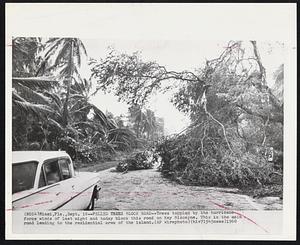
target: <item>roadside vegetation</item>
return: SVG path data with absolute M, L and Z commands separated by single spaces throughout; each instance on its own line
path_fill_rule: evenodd
M 101 161 L 111 160 L 119 152 L 124 152 L 128 157 L 117 165 L 117 171 L 126 172 L 132 170 L 152 168 L 158 158 L 161 162 L 159 169 L 164 176 L 185 185 L 236 187 L 258 196 L 274 195 L 282 197 L 283 165 L 283 90 L 284 68 L 283 63 L 274 74 L 275 86 L 269 87 L 265 70 L 256 41 L 244 42 L 231 41 L 217 59 L 206 61 L 205 65 L 193 71 L 170 71 L 156 62 L 143 60 L 140 53 L 126 54 L 111 49 L 108 55 L 97 59 L 89 57 L 81 40 L 74 38 L 51 38 L 45 41 L 39 38 L 13 38 L 13 44 L 13 150 L 66 150 L 73 159 L 86 164 Z M 157 91 L 162 92 L 174 91 L 172 102 L 177 109 L 190 117 L 192 123 L 181 132 L 175 135 L 165 136 L 163 119 L 157 117 L 148 106 L 150 96 Z M 117 96 L 119 100 L 128 104 L 129 110 L 125 117 L 115 116 L 111 113 L 102 111 L 90 102 L 91 97 L 97 95 L 98 91 L 108 92 Z M 81 78 L 80 67 L 83 61 L 88 62 L 91 72 L 91 78 Z
M 161 125 L 152 111 L 148 109 L 132 108 L 124 118 L 116 117 L 111 113 L 102 111 L 90 102 L 91 96 L 95 96 L 98 90 L 94 91 L 91 78 L 82 78 L 80 72 L 81 63 L 90 60 L 83 43 L 78 38 L 52 38 L 45 40 L 38 38 L 13 38 L 13 75 L 12 84 L 13 88 L 12 95 L 13 113 L 12 117 L 13 135 L 13 150 L 66 150 L 75 161 L 83 163 L 91 163 L 110 160 L 119 152 L 129 152 L 136 148 L 144 147 L 146 140 L 151 140 L 162 132 Z M 125 125 L 124 120 L 130 121 Z

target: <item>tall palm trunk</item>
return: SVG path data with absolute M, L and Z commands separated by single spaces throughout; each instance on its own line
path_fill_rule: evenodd
M 140 125 L 140 121 L 138 121 L 136 131 L 136 137 L 139 138 Z
M 71 45 L 70 58 L 69 63 L 70 61 L 70 76 L 68 80 L 67 88 L 67 92 L 65 102 L 63 108 L 63 125 L 66 126 L 68 125 L 68 105 L 70 94 L 70 89 L 73 77 L 73 40 L 71 40 Z

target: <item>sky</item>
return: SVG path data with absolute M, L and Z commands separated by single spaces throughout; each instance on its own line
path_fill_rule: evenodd
M 229 41 L 189 40 L 148 40 L 100 39 L 82 39 L 87 50 L 88 56 L 97 59 L 105 57 L 108 51 L 109 46 L 114 47 L 117 51 L 131 54 L 136 51 L 141 51 L 142 58 L 147 61 L 155 61 L 164 66 L 169 70 L 181 71 L 186 70 L 195 70 L 196 68 L 203 67 L 206 59 L 212 59 L 218 57 L 226 46 Z M 154 111 L 157 116 L 164 118 L 166 134 L 171 134 L 179 132 L 186 127 L 190 123 L 188 116 L 178 111 L 170 101 L 172 93 L 165 94 L 159 93 L 151 97 L 148 107 Z M 283 61 L 284 50 L 281 43 L 277 42 L 257 42 L 262 61 L 266 69 L 267 75 L 267 81 L 271 87 L 273 83 L 273 73 Z M 119 102 L 113 94 L 105 94 L 101 91 L 90 99 L 98 108 L 104 111 L 110 111 L 116 116 L 127 113 L 128 107 L 125 103 Z M 89 77 L 90 71 L 86 65 L 81 68 L 83 76 Z

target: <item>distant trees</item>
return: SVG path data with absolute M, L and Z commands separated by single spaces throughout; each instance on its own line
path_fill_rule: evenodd
M 164 135 L 164 129 L 162 121 L 157 118 L 152 110 L 148 109 L 144 109 L 137 105 L 129 107 L 129 120 L 131 124 L 131 126 L 135 132 L 136 136 L 139 138 L 144 138 L 148 140 L 156 140 L 160 137 Z
M 143 124 L 146 118 L 146 117 L 141 107 L 142 106 L 136 105 L 129 107 L 129 119 L 132 124 L 132 126 L 135 132 L 137 138 L 139 138 L 141 135 L 142 130 L 143 132 Z

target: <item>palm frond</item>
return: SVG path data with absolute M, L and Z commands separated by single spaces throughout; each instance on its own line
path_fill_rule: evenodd
M 135 138 L 135 137 L 134 133 L 130 130 L 125 128 L 115 128 L 117 129 L 113 129 L 109 130 L 109 133 L 112 134 L 120 134 L 127 135 L 127 136 Z
M 48 89 L 53 87 L 59 83 L 54 77 L 13 77 L 12 80 L 13 84 L 16 83 L 22 84 L 30 88 L 37 88 L 44 89 Z
M 110 118 L 108 118 L 108 128 L 111 129 L 116 129 L 118 127 L 114 119 Z
M 34 104 L 29 102 L 23 101 L 13 100 L 13 106 L 16 106 L 12 109 L 18 110 L 22 113 L 28 114 L 30 113 L 35 115 L 39 117 L 44 117 L 46 114 L 53 113 L 52 109 L 48 106 L 39 104 Z
M 55 51 L 61 43 L 61 42 L 65 41 L 64 38 L 51 38 L 47 41 L 46 46 L 45 50 L 46 48 L 45 59 L 47 59 L 48 60 L 52 53 L 55 52 Z
M 100 137 L 104 137 L 106 133 L 104 133 L 106 132 L 101 130 L 99 131 L 94 132 L 93 136 L 91 138 L 91 142 L 95 144 L 102 138 Z
M 81 64 L 81 58 L 82 56 L 81 54 L 82 52 L 85 57 L 89 56 L 87 54 L 87 53 L 86 49 L 83 43 L 80 39 L 75 39 L 75 53 L 77 60 L 78 65 L 80 68 Z
M 125 146 L 130 147 L 135 143 L 136 139 L 136 137 L 133 132 L 132 132 L 128 129 L 119 128 L 115 129 L 109 130 L 108 135 L 109 135 L 108 137 L 113 143 L 125 145 Z
M 79 46 L 75 45 L 74 50 L 74 54 L 77 60 L 77 64 L 79 68 L 81 66 L 81 62 L 80 47 Z
M 84 79 L 83 80 L 83 85 L 87 91 L 91 91 L 90 90 L 92 87 L 92 82 L 90 80 Z
M 59 67 L 58 74 L 60 75 L 58 75 L 60 79 L 63 79 L 67 77 L 70 77 L 71 72 L 72 68 L 72 67 L 69 62 L 64 65 L 65 66 Z
M 80 94 L 72 94 L 72 96 L 71 94 L 69 98 L 71 99 L 75 99 L 80 100 L 81 99 L 85 100 L 86 98 L 84 95 Z
M 93 122 L 87 122 L 89 121 L 85 122 L 81 121 L 83 122 L 76 122 L 71 125 L 74 126 L 80 126 L 81 128 L 84 127 L 88 127 L 92 129 L 95 129 L 95 126 Z
M 72 113 L 76 112 L 76 110 L 80 110 L 82 109 L 82 105 L 80 108 L 80 104 L 81 100 L 74 100 L 74 101 L 70 106 L 69 111 Z M 89 106 L 86 107 L 90 108 Z
M 47 91 L 43 93 L 45 94 L 45 95 L 53 100 L 57 106 L 55 107 L 61 108 L 63 105 L 61 100 L 59 96 L 55 93 L 52 93 Z
M 78 109 L 74 110 L 73 111 L 74 107 L 71 108 L 73 109 L 69 111 L 73 113 L 73 114 L 80 113 L 84 112 L 86 109 L 90 109 L 91 108 L 87 105 L 83 105 L 85 106 L 82 106 Z
M 44 104 L 48 105 L 50 102 L 49 98 L 44 95 L 41 93 L 35 91 L 29 88 L 28 87 L 21 84 L 17 84 L 16 88 L 18 92 L 22 94 L 25 99 L 33 101 L 40 104 Z
M 13 90 L 12 93 L 12 99 L 18 101 L 26 102 L 26 100 L 20 96 L 17 92 Z
M 111 143 L 107 143 L 106 141 L 105 145 L 108 149 L 109 150 L 113 153 L 116 153 L 115 148 L 114 150 L 115 146 L 115 145 Z
M 55 56 L 55 58 L 53 64 L 52 68 L 53 67 L 54 67 L 58 66 L 62 58 L 63 58 L 69 55 L 70 51 L 70 44 L 67 42 L 66 41 L 60 49 L 58 49 L 58 53 Z
M 90 103 L 88 103 L 89 106 L 92 110 L 93 108 L 95 118 L 98 119 L 103 126 L 107 127 L 109 123 L 109 121 L 105 114 L 97 107 L 94 105 Z
M 64 131 L 64 129 L 58 122 L 51 118 L 48 119 L 48 120 L 50 124 L 54 126 L 61 131 Z
M 129 148 L 133 145 L 129 143 L 131 142 L 126 142 L 114 141 L 114 144 L 126 146 L 124 147 Z
M 87 56 L 88 56 L 86 49 L 83 43 L 79 38 L 78 41 L 78 45 L 81 49 L 81 51 L 82 49 L 86 57 Z
M 80 136 L 78 135 L 83 136 L 84 136 L 79 130 L 70 125 L 67 125 L 67 130 L 73 133 L 74 134 Z

